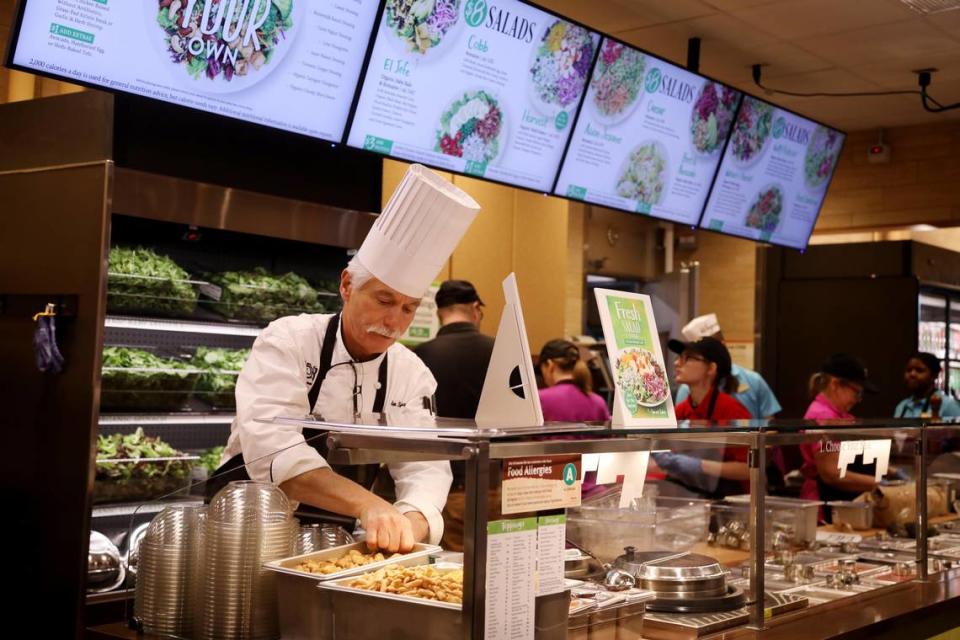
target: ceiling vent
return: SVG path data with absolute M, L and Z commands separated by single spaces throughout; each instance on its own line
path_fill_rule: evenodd
M 899 0 L 905 5 L 916 12 L 925 15 L 933 14 L 960 9 L 960 0 Z

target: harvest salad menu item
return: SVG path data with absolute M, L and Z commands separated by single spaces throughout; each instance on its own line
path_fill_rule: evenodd
M 581 114 L 561 170 L 555 193 L 605 206 L 687 224 L 695 225 L 699 219 L 741 96 L 739 92 L 605 37 L 602 43 Z
M 293 0 L 30 0 L 24 7 L 22 25 L 11 56 L 15 65 L 106 89 L 131 93 L 337 142 L 341 141 L 377 10 L 378 0 L 334 0 L 323 2 Z
M 701 227 L 734 235 L 799 249 L 805 248 L 817 218 L 845 138 L 844 134 L 755 98 L 746 97 L 739 111 L 719 172 L 701 223 Z
M 387 0 L 348 138 L 350 146 L 546 192 L 551 187 L 583 93 L 599 39 L 596 33 L 516 0 Z

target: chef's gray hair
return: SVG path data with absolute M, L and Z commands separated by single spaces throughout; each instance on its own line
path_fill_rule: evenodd
M 358 290 L 363 287 L 366 283 L 373 279 L 374 275 L 360 262 L 356 255 L 350 261 L 346 267 L 346 271 L 350 274 L 352 287 Z

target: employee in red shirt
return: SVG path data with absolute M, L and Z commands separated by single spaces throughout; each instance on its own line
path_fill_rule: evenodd
M 731 372 L 732 364 L 729 352 L 721 341 L 707 337 L 691 343 L 671 340 L 667 347 L 678 356 L 675 362 L 676 381 L 689 386 L 690 396 L 676 407 L 677 420 L 707 420 L 722 426 L 730 420 L 748 420 L 752 418 L 748 410 L 729 393 L 739 384 Z M 728 447 L 713 460 L 685 454 L 661 453 L 652 455 L 657 465 L 667 476 L 667 480 L 681 485 L 694 493 L 714 497 L 749 491 L 749 476 L 746 447 Z

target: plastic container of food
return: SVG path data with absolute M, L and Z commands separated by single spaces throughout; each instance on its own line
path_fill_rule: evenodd
M 792 532 L 793 542 L 803 544 L 816 540 L 818 508 L 824 503 L 817 501 L 775 496 L 766 496 L 765 501 L 765 507 L 771 512 L 774 526 L 778 529 Z M 732 503 L 749 507 L 750 501 L 750 495 L 729 496 L 726 500 Z
M 657 509 L 652 505 L 637 509 L 621 509 L 613 507 L 584 505 L 578 508 L 569 508 L 567 518 L 567 536 L 570 541 L 593 554 L 603 562 L 611 562 L 623 553 L 625 547 L 631 546 L 638 550 L 654 549 L 657 520 Z
M 827 503 L 832 512 L 832 521 L 834 525 L 841 524 L 846 524 L 857 530 L 871 529 L 873 522 L 873 504 L 865 502 L 843 501 L 832 501 Z

